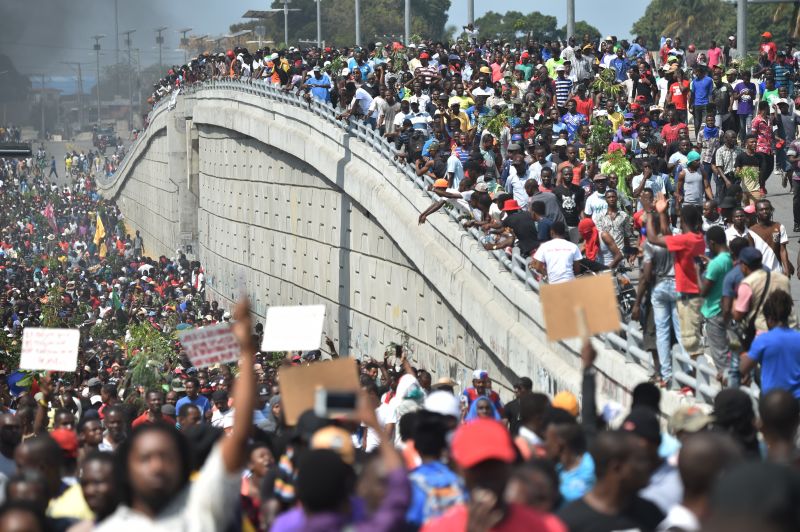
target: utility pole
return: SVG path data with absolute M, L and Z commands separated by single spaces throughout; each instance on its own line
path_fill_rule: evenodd
M 96 35 L 91 38 L 95 40 L 95 43 L 93 47 L 96 53 L 96 60 L 97 80 L 96 84 L 97 100 L 97 122 L 99 126 L 101 118 L 101 97 L 100 90 L 101 86 L 100 81 L 100 40 L 106 36 L 104 35 Z
M 129 124 L 128 128 L 130 131 L 133 127 L 133 100 L 132 77 L 132 57 L 131 53 L 132 39 L 132 35 L 137 30 L 129 30 L 124 32 L 128 59 L 128 69 L 127 73 L 128 89 L 128 97 L 129 115 L 128 120 Z
M 404 43 L 407 47 L 410 43 L 411 19 L 411 0 L 405 0 L 404 26 Z
M 119 29 L 119 19 L 118 0 L 114 0 L 114 6 L 115 28 L 116 43 L 115 50 L 115 65 L 119 65 L 119 50 L 120 46 L 119 37 L 120 34 Z
M 283 0 L 284 5 L 282 9 L 253 10 L 248 10 L 241 18 L 260 19 L 266 19 L 271 13 L 282 12 L 284 13 L 284 44 L 287 49 L 288 47 L 288 13 L 291 11 L 302 11 L 298 8 L 290 9 L 288 7 L 290 0 Z
M 41 122 L 40 137 L 46 140 L 45 127 L 45 75 L 41 73 L 41 91 L 40 96 L 41 118 Z
M 355 0 L 355 40 L 356 46 L 361 46 L 360 18 L 360 0 Z
M 566 0 L 567 5 L 566 12 L 566 37 L 568 42 L 570 38 L 574 36 L 575 30 L 575 0 Z
M 470 24 L 474 24 L 474 0 L 467 0 L 467 23 Z
M 84 119 L 83 90 L 82 70 L 80 62 L 66 62 L 66 61 L 61 63 L 77 67 L 78 95 L 78 120 L 79 130 L 83 131 Z
M 322 48 L 321 27 L 321 0 L 316 0 L 316 6 L 317 28 L 317 37 L 316 35 L 317 43 L 317 47 L 321 49 Z
M 177 31 L 182 34 L 180 42 L 181 45 L 184 49 L 184 64 L 188 64 L 189 40 L 187 36 L 188 32 L 192 31 L 192 28 L 186 28 Z
M 167 29 L 166 25 L 161 27 L 155 30 L 157 34 L 156 41 L 158 45 L 159 51 L 159 66 L 161 72 L 163 69 L 163 62 L 162 49 L 164 41 L 162 34 Z

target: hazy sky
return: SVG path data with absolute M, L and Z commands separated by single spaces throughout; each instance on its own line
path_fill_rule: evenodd
M 0 0 L 0 53 L 8 54 L 22 73 L 46 73 L 52 76 L 74 77 L 73 69 L 60 62 L 77 61 L 82 63 L 88 79 L 95 70 L 95 56 L 90 35 L 106 34 L 102 42 L 101 66 L 111 64 L 114 59 L 114 0 Z M 179 28 L 192 28 L 192 35 L 219 35 L 228 33 L 230 24 L 242 21 L 241 15 L 249 9 L 264 9 L 272 0 L 118 0 L 120 32 L 134 28 L 133 48 L 139 48 L 143 65 L 155 63 L 158 57 L 154 28 L 167 25 L 163 50 L 165 64 L 180 62 L 184 53 L 178 49 Z M 604 33 L 614 34 L 621 38 L 628 37 L 632 23 L 642 15 L 650 0 L 612 0 L 608 2 L 593 0 L 576 0 L 576 19 L 589 21 Z M 475 0 L 476 18 L 490 8 L 498 13 L 513 9 L 529 12 L 535 9 L 558 18 L 559 27 L 565 23 L 566 0 L 525 2 L 518 0 L 495 0 L 491 2 Z M 466 23 L 466 0 L 455 0 L 449 12 L 449 23 L 461 26 Z M 125 60 L 124 50 L 119 59 Z M 125 48 L 121 37 L 120 48 Z

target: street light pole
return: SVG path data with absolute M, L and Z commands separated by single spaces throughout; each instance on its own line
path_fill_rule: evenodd
M 316 0 L 316 6 L 317 28 L 317 37 L 316 35 L 317 43 L 317 47 L 322 49 L 321 28 L 321 0 Z
M 360 0 L 355 0 L 355 40 L 356 46 L 361 46 L 360 18 Z
M 65 61 L 61 63 L 68 65 L 77 67 L 78 96 L 78 126 L 79 130 L 83 130 L 84 119 L 83 98 L 83 89 L 82 70 L 80 62 L 69 62 Z
M 188 64 L 189 42 L 187 35 L 193 28 L 185 28 L 177 31 L 182 34 L 180 43 L 184 50 L 184 64 Z
M 747 0 L 737 0 L 737 44 L 736 48 L 739 53 L 741 58 L 745 57 L 747 53 L 747 34 L 746 30 L 747 26 Z
M 567 5 L 566 14 L 566 33 L 567 41 L 574 36 L 575 30 L 575 0 L 566 0 Z
M 100 81 L 100 51 L 101 47 L 100 44 L 100 40 L 106 36 L 104 35 L 96 35 L 91 38 L 95 40 L 94 48 L 96 55 L 96 62 L 97 78 L 96 82 L 97 102 L 97 122 L 99 126 L 101 118 L 101 97 L 100 90 L 101 86 Z
M 129 30 L 124 32 L 128 58 L 128 70 L 127 74 L 128 82 L 128 104 L 129 108 L 128 119 L 129 124 L 128 128 L 129 130 L 133 128 L 133 100 L 132 77 L 132 59 L 131 52 L 132 40 L 131 35 L 137 30 Z
M 407 47 L 410 42 L 411 14 L 410 12 L 411 10 L 411 0 L 405 0 L 404 25 L 404 43 Z
M 157 34 L 156 41 L 158 45 L 159 49 L 159 65 L 160 71 L 163 70 L 163 62 L 162 49 L 164 41 L 164 37 L 162 35 L 163 32 L 166 31 L 167 27 L 163 26 L 156 29 Z
M 474 0 L 467 0 L 467 20 L 468 24 L 474 24 Z
M 283 0 L 284 25 L 284 44 L 285 48 L 289 48 L 288 39 L 288 5 L 290 0 Z

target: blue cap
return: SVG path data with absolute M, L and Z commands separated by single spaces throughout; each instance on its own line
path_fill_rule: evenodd
M 763 258 L 762 254 L 759 250 L 754 247 L 746 247 L 740 251 L 739 256 L 739 261 L 751 268 L 758 267 L 762 262 Z

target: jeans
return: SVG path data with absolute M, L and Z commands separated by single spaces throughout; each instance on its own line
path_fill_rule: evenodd
M 651 299 L 656 331 L 656 346 L 661 366 L 661 378 L 665 381 L 670 381 L 672 377 L 672 332 L 674 328 L 676 337 L 680 339 L 680 328 L 677 309 L 678 294 L 676 290 L 674 278 L 667 278 L 657 282 L 652 291 Z
M 792 186 L 793 200 L 793 211 L 794 225 L 800 225 L 800 181 L 793 179 L 791 181 Z
M 773 153 L 757 153 L 757 157 L 759 158 L 759 179 L 761 188 L 765 188 L 765 183 L 772 173 L 775 167 L 775 159 Z
M 726 370 L 729 366 L 729 356 L 730 352 L 727 331 L 727 325 L 721 313 L 713 317 L 706 319 L 706 331 L 710 353 L 718 373 L 724 375 Z
M 740 115 L 737 115 L 739 120 L 739 139 L 743 146 L 746 138 L 746 135 L 750 133 L 751 129 L 752 119 L 752 114 Z
M 695 105 L 692 109 L 692 114 L 696 136 L 699 140 L 700 133 L 705 125 L 705 120 L 707 113 L 707 105 Z

